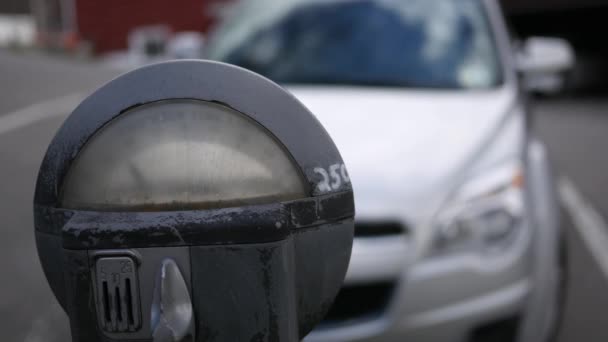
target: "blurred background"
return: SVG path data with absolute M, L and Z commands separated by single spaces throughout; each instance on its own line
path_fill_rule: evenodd
M 488 130 L 482 115 L 464 117 L 466 111 L 509 111 L 511 102 L 519 108 L 525 124 L 523 135 L 536 137 L 546 146 L 555 182 L 553 195 L 543 195 L 539 202 L 555 200 L 562 234 L 552 248 L 559 252 L 560 274 L 548 281 L 558 284 L 558 299 L 549 306 L 556 306 L 552 327 L 556 341 L 608 341 L 604 310 L 608 305 L 608 155 L 608 46 L 604 41 L 605 25 L 608 20 L 608 2 L 604 0 L 538 0 L 466 1 L 465 9 L 421 14 L 407 7 L 416 0 L 399 1 L 410 34 L 417 23 L 427 23 L 441 39 L 451 39 L 440 24 L 459 16 L 462 41 L 445 42 L 444 58 L 451 61 L 465 44 L 470 50 L 450 79 L 448 63 L 414 61 L 403 57 L 404 68 L 385 69 L 400 61 L 386 57 L 403 52 L 395 46 L 361 73 L 357 63 L 339 63 L 326 56 L 344 61 L 349 58 L 345 54 L 314 53 L 325 45 L 287 46 L 287 42 L 263 38 L 278 30 L 291 33 L 281 39 L 298 43 L 298 30 L 314 24 L 320 34 L 341 32 L 306 17 L 314 12 L 296 14 L 279 8 L 279 2 L 260 1 L 257 6 L 241 7 L 238 0 L 0 0 L 0 197 L 0 261 L 3 271 L 0 295 L 0 326 L 7 341 L 67 341 L 69 326 L 44 279 L 35 250 L 31 207 L 36 176 L 44 151 L 61 122 L 79 102 L 98 87 L 123 72 L 150 63 L 179 58 L 212 58 L 242 65 L 287 85 L 319 117 L 333 136 L 336 123 L 324 111 L 337 111 L 339 104 L 331 105 L 334 100 L 368 99 L 369 109 L 420 111 L 420 129 L 455 134 L 453 144 L 465 144 L 474 131 Z M 374 323 L 392 315 L 391 310 L 407 291 L 400 287 L 413 265 L 396 262 L 394 277 L 383 274 L 373 283 L 365 268 L 356 268 L 332 312 L 328 330 L 335 334 L 312 336 L 318 340 L 385 340 Z M 529 312 L 500 308 L 505 315 L 482 319 L 482 311 L 467 316 L 468 331 L 445 326 L 469 337 L 470 341 L 515 341 Z M 362 218 L 358 235 L 361 245 L 370 246 L 385 240 L 405 239 L 405 222 L 413 226 L 423 225 L 424 219 L 387 219 L 377 220 L 378 212 Z M 339 19 L 370 34 L 385 32 L 390 41 L 400 28 L 388 26 L 390 17 L 375 17 L 380 26 L 365 25 L 367 16 L 353 10 L 351 17 L 344 15 Z M 335 136 L 344 152 L 357 190 L 357 180 L 364 180 L 366 171 L 359 170 L 357 141 L 336 130 Z M 463 293 L 461 301 L 454 299 L 440 309 L 419 304 L 429 312 L 414 312 L 411 317 L 446 317 L 449 308 L 458 315 L 468 315 L 465 305 L 484 302 Z M 474 247 L 456 242 L 454 248 L 415 256 L 417 266 L 470 253 Z M 432 153 L 447 148 L 420 136 L 413 153 Z M 448 161 L 427 161 L 434 168 L 445 168 L 445 174 L 450 174 L 449 159 L 461 152 L 450 149 L 436 155 Z M 411 68 L 445 76 L 422 81 L 421 76 L 395 77 L 395 70 L 412 73 Z M 443 340 L 416 326 L 402 336 L 421 336 L 418 342 Z M 374 127 L 372 120 L 395 120 L 391 125 L 409 124 L 391 117 L 353 116 L 360 123 Z M 442 281 L 435 291 L 448 293 L 463 284 L 461 278 L 454 278 L 454 284 Z M 539 286 L 530 279 L 520 300 L 523 304 Z M 263 25 L 248 19 L 263 11 L 263 2 L 268 13 Z M 307 69 L 301 66 L 312 59 L 325 68 Z M 451 108 L 456 112 L 448 119 L 436 113 Z M 392 190 L 377 191 L 368 196 L 387 197 Z M 443 239 L 460 239 L 461 229 Z M 381 254 L 392 242 L 371 252 Z M 368 258 L 382 264 L 393 262 L 372 257 Z M 305 62 L 299 62 L 293 51 L 299 51 Z M 482 145 L 500 139 L 497 133 Z M 500 285 L 487 293 L 499 295 Z M 346 331 L 359 323 L 363 330 L 358 330 Z M 443 183 L 433 180 L 433 191 Z M 373 40 L 363 32 L 357 38 Z M 528 69 L 516 63 L 529 61 Z M 485 160 L 480 151 L 471 155 Z M 468 94 L 456 99 L 460 90 Z M 497 283 L 506 279 L 496 274 Z M 405 253 L 397 245 L 395 253 Z

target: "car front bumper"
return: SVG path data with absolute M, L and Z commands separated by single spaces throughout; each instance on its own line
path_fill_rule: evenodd
M 387 304 L 382 312 L 359 319 L 336 321 L 323 325 L 308 336 L 305 342 L 384 341 L 455 342 L 467 341 L 475 330 L 493 322 L 525 314 L 527 300 L 532 293 L 531 246 L 532 235 L 529 227 L 521 226 L 508 248 L 496 253 L 480 255 L 474 254 L 453 255 L 422 259 L 414 262 L 407 262 L 410 247 L 406 238 L 374 238 L 356 239 L 350 268 L 344 287 L 363 286 L 379 282 L 395 281 Z

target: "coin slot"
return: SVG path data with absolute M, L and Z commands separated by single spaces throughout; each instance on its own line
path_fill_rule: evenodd
M 129 326 L 133 326 L 134 324 L 133 309 L 133 301 L 131 289 L 131 283 L 130 279 L 126 279 L 125 282 L 126 291 L 127 311 L 127 316 Z
M 108 283 L 104 281 L 102 287 L 103 285 L 103 291 L 102 295 L 103 299 L 103 307 L 105 316 L 105 320 L 108 324 L 109 323 L 111 322 L 110 309 L 110 300 L 109 296 Z
M 99 326 L 106 332 L 111 334 L 120 333 L 132 333 L 141 330 L 141 305 L 139 299 L 139 289 L 137 271 L 137 265 L 134 260 L 129 256 L 111 256 L 97 259 L 95 272 L 96 282 L 96 296 Z
M 117 321 L 121 323 L 122 323 L 123 319 L 122 318 L 122 313 L 121 302 L 120 291 L 119 287 L 115 287 L 115 301 L 117 316 Z

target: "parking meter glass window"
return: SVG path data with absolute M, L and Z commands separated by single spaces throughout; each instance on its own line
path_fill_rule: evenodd
M 281 144 L 264 128 L 244 115 L 221 104 L 186 99 L 160 101 L 136 107 L 119 116 L 105 126 L 91 138 L 77 156 L 64 180 L 60 195 L 63 208 L 86 210 L 131 211 L 166 211 L 204 209 L 276 202 L 308 197 L 307 186 L 300 170 Z

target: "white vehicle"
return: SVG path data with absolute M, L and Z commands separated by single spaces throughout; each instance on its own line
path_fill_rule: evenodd
M 355 190 L 357 223 L 353 253 L 344 288 L 323 325 L 307 337 L 306 341 L 411 341 L 415 342 L 508 341 L 543 342 L 550 338 L 558 316 L 562 269 L 558 209 L 552 176 L 543 144 L 529 131 L 528 115 L 516 64 L 521 62 L 522 72 L 562 72 L 572 64 L 572 55 L 564 42 L 550 41 L 552 51 L 564 49 L 547 60 L 533 54 L 545 50 L 546 39 L 531 40 L 525 53 L 516 55 L 496 1 L 484 0 L 250 0 L 231 8 L 212 35 L 206 48 L 210 58 L 239 65 L 262 74 L 288 87 L 322 122 L 342 152 Z

